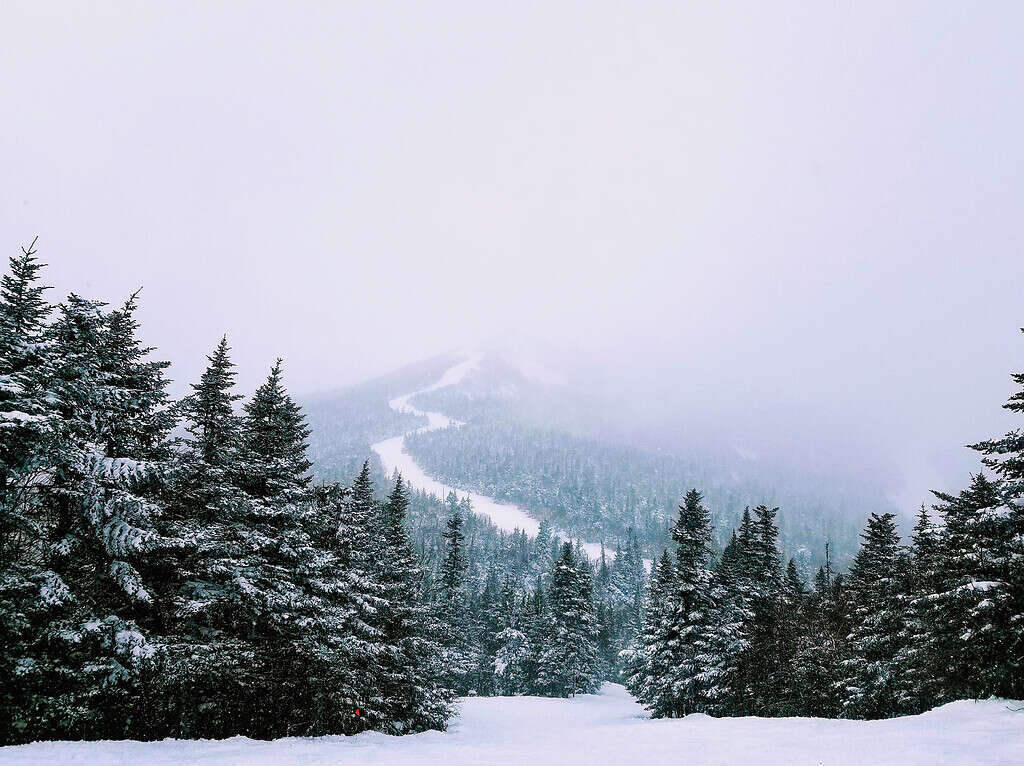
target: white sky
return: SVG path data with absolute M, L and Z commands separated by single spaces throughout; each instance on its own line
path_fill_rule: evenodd
M 1017 3 L 526 3 L 50 3 L 1 1 L 0 16 L 0 244 L 9 253 L 38 234 L 51 285 L 117 301 L 142 284 L 145 336 L 173 361 L 180 386 L 197 375 L 220 334 L 228 331 L 245 387 L 254 387 L 277 354 L 285 357 L 289 383 L 298 393 L 351 382 L 433 353 L 510 331 L 597 350 L 642 378 L 697 385 L 696 401 L 728 395 L 766 407 L 894 439 L 910 464 L 1005 425 L 997 408 L 1011 389 L 1007 373 L 1024 366 L 1024 264 L 1021 223 L 1024 117 L 1024 5 Z

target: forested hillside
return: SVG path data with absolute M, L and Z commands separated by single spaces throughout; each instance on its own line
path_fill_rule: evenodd
M 416 406 L 444 412 L 467 423 L 464 427 L 410 435 L 406 440 L 407 449 L 430 474 L 445 482 L 519 504 L 571 534 L 615 544 L 632 527 L 648 554 L 655 555 L 669 543 L 668 531 L 683 487 L 701 486 L 713 511 L 713 537 L 721 548 L 745 509 L 762 502 L 786 508 L 780 536 L 783 549 L 804 566 L 819 563 L 825 543 L 830 542 L 835 562 L 846 565 L 856 549 L 858 531 L 865 508 L 879 512 L 896 511 L 868 477 L 858 482 L 840 471 L 808 466 L 795 468 L 782 458 L 757 456 L 698 434 L 675 433 L 671 447 L 660 447 L 659 436 L 628 427 L 628 413 L 611 413 L 609 401 L 579 388 L 530 379 L 496 356 L 461 384 L 416 396 Z
M 712 521 L 716 543 L 724 547 L 730 528 L 738 522 L 744 508 L 760 502 L 780 504 L 778 492 L 729 468 L 744 462 L 737 454 L 717 465 L 710 454 L 691 463 L 665 454 L 575 437 L 566 433 L 507 423 L 487 423 L 412 435 L 406 438 L 407 448 L 429 473 L 454 486 L 472 489 L 531 509 L 570 534 L 612 543 L 623 540 L 632 528 L 649 554 L 665 546 L 680 487 L 704 486 L 710 504 L 715 510 Z M 851 511 L 843 506 L 842 513 L 806 492 L 792 491 L 782 529 L 782 546 L 807 567 L 828 541 L 847 556 L 856 546 L 857 524 Z
M 415 415 L 399 412 L 387 406 L 391 398 L 424 387 L 438 378 L 453 362 L 454 357 L 446 355 L 414 363 L 383 377 L 363 383 L 306 397 L 302 402 L 310 425 L 309 452 L 317 477 L 328 481 L 347 481 L 357 473 L 370 452 L 369 445 L 424 424 Z M 379 479 L 385 478 L 379 472 L 379 463 L 373 455 L 373 465 Z

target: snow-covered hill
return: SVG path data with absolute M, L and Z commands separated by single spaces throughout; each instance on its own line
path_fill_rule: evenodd
M 526 697 L 473 698 L 461 700 L 461 714 L 448 730 L 395 738 L 371 732 L 354 737 L 296 738 L 265 742 L 238 737 L 222 741 L 42 743 L 0 749 L 0 765 L 9 766 L 68 764 L 99 766 L 195 764 L 202 766 L 308 766 L 356 764 L 378 766 L 412 766 L 420 764 L 515 766 L 623 764 L 661 765 L 766 764 L 861 764 L 880 765 L 1001 764 L 1019 766 L 1024 760 L 1024 704 L 997 700 L 951 703 L 922 715 L 881 721 L 855 721 L 797 718 L 747 718 L 715 719 L 696 714 L 681 720 L 649 720 L 621 686 L 607 684 L 602 694 L 566 699 Z
M 396 470 L 413 489 L 421 490 L 445 499 L 449 491 L 455 491 L 459 498 L 468 497 L 475 513 L 485 516 L 500 529 L 510 533 L 519 528 L 532 536 L 538 533 L 539 522 L 523 508 L 512 503 L 503 503 L 481 493 L 455 489 L 431 477 L 408 452 L 405 447 L 406 433 L 374 443 L 371 448 L 379 457 L 385 474 L 391 476 Z M 421 410 L 410 404 L 410 400 L 421 394 L 425 394 L 455 385 L 480 366 L 480 356 L 472 355 L 448 368 L 437 382 L 420 390 L 391 399 L 388 404 L 392 410 L 415 415 L 427 419 L 427 424 L 410 433 L 423 433 L 444 429 L 462 424 L 440 412 Z M 582 542 L 582 546 L 594 561 L 601 555 L 601 542 Z

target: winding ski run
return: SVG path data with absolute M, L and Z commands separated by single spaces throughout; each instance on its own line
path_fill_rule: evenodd
M 409 485 L 443 499 L 453 490 L 460 500 L 468 497 L 475 513 L 488 517 L 500 529 L 510 533 L 518 528 L 533 536 L 538 533 L 539 522 L 523 508 L 514 504 L 501 502 L 482 494 L 453 488 L 428 475 L 406 449 L 405 440 L 407 435 L 461 426 L 462 423 L 439 412 L 420 410 L 409 402 L 418 395 L 458 384 L 470 373 L 480 367 L 480 356 L 472 356 L 446 370 L 439 380 L 423 389 L 391 399 L 388 404 L 394 410 L 427 418 L 427 424 L 417 429 L 373 444 L 371 448 L 379 457 L 386 475 L 391 475 L 397 470 Z M 600 556 L 601 542 L 584 542 L 582 546 L 590 558 L 595 559 Z

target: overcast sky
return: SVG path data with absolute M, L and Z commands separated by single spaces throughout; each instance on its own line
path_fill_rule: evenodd
M 0 244 L 9 254 L 38 234 L 52 285 L 117 302 L 141 284 L 145 335 L 170 360 L 180 385 L 196 376 L 220 334 L 228 331 L 244 386 L 252 388 L 277 354 L 285 357 L 289 384 L 298 392 L 334 387 L 443 350 L 509 331 L 600 351 L 615 366 L 674 390 L 677 377 L 698 381 L 694 401 L 736 396 L 738 413 L 772 409 L 870 433 L 924 472 L 948 470 L 938 453 L 1007 425 L 998 407 L 1012 389 L 1007 373 L 1024 365 L 1024 271 L 1021 180 L 1024 169 L 1024 5 L 1017 3 L 526 3 L 23 3 L 0 0 Z

